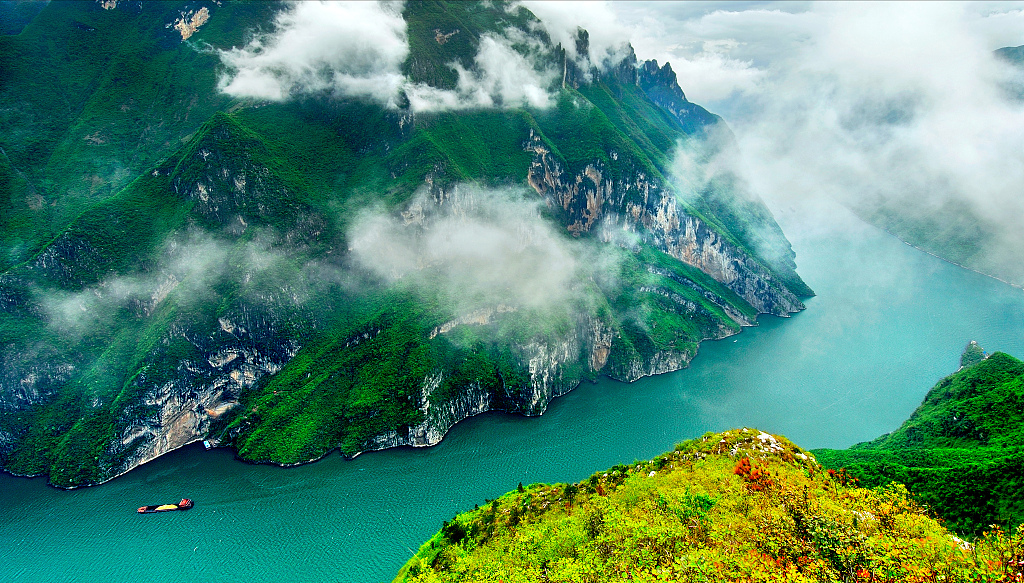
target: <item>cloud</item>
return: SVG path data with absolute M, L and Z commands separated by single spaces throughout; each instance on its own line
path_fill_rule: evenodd
M 1019 227 L 1024 214 L 1024 106 L 1007 98 L 1002 88 L 1016 74 L 992 56 L 992 38 L 999 37 L 1008 13 L 979 14 L 969 4 L 864 4 L 814 5 L 810 12 L 792 17 L 815 23 L 811 34 L 796 44 L 780 41 L 785 47 L 762 53 L 770 56 L 763 76 L 745 96 L 745 114 L 731 121 L 745 156 L 737 171 L 766 198 L 782 200 L 828 195 L 861 212 L 871 213 L 879 206 L 897 210 L 900 216 L 928 221 L 939 215 L 943 221 L 966 219 L 965 225 L 979 225 L 988 239 L 986 262 L 1008 264 L 1024 253 L 1024 235 Z
M 1005 100 L 998 87 L 1006 72 L 979 38 L 970 33 L 955 5 L 942 4 L 917 6 L 887 4 L 833 7 L 822 15 L 822 30 L 793 63 L 775 74 L 759 99 L 759 110 L 752 120 L 741 120 L 736 127 L 762 161 L 794 164 L 821 189 L 856 198 L 873 195 L 956 196 L 969 200 L 982 210 L 1009 203 L 1017 196 L 1024 149 L 1024 119 L 1019 105 Z
M 538 17 L 543 27 L 554 43 L 560 43 L 570 57 L 578 61 L 586 68 L 618 63 L 627 54 L 630 30 L 621 23 L 610 2 L 593 1 L 585 2 L 563 2 L 544 0 L 546 1 L 525 1 L 521 3 Z M 585 55 L 577 54 L 576 45 L 577 33 L 580 28 L 585 29 L 589 36 L 589 52 Z
M 377 2 L 298 2 L 276 16 L 274 33 L 257 36 L 245 47 L 220 52 L 221 59 L 230 72 L 220 79 L 220 89 L 229 95 L 281 101 L 300 93 L 330 92 L 337 95 L 372 98 L 393 105 L 404 79 L 400 70 L 409 50 L 400 5 Z
M 303 94 L 329 93 L 337 97 L 371 98 L 389 107 L 396 107 L 404 92 L 413 111 L 426 111 L 494 107 L 548 107 L 552 102 L 548 90 L 555 81 L 556 71 L 535 66 L 542 49 L 537 40 L 514 28 L 507 29 L 503 35 L 485 34 L 481 37 L 473 70 L 468 70 L 456 61 L 449 65 L 458 72 L 459 80 L 456 90 L 444 90 L 424 84 L 413 83 L 401 73 L 401 68 L 410 51 L 400 4 L 376 2 L 298 2 L 276 16 L 274 32 L 258 36 L 244 47 L 218 52 L 228 71 L 219 80 L 220 90 L 232 96 L 282 101 Z
M 706 103 L 710 101 L 720 101 L 730 97 L 737 93 L 751 93 L 757 91 L 766 71 L 756 68 L 751 61 L 742 61 L 730 58 L 720 49 L 721 43 L 706 42 L 703 46 L 702 50 L 688 58 L 680 58 L 662 57 L 666 62 L 670 59 L 680 85 L 686 87 L 685 91 L 690 100 Z
M 191 237 L 186 240 L 172 240 L 166 243 L 160 267 L 147 273 L 113 277 L 78 292 L 68 292 L 59 290 L 37 291 L 36 298 L 51 327 L 60 332 L 78 338 L 110 327 L 125 309 L 138 316 L 149 315 L 172 292 L 184 282 L 191 292 L 187 297 L 194 297 L 208 287 L 212 275 L 219 272 L 224 266 L 228 256 L 228 247 L 206 237 Z
M 381 211 L 366 211 L 354 222 L 347 236 L 355 264 L 389 283 L 405 282 L 428 294 L 437 294 L 456 305 L 459 313 L 465 315 L 477 310 L 502 306 L 518 309 L 564 309 L 583 297 L 581 289 L 594 270 L 607 268 L 600 259 L 587 254 L 583 245 L 566 237 L 552 222 L 541 216 L 542 201 L 529 198 L 523 192 L 491 190 L 462 184 L 440 203 L 423 190 L 401 216 Z
M 537 41 L 510 27 L 502 37 L 491 34 L 482 35 L 473 70 L 468 70 L 457 63 L 452 64 L 459 74 L 458 88 L 453 91 L 442 90 L 423 84 L 405 84 L 404 89 L 413 111 L 448 110 L 487 107 L 513 107 L 528 106 L 542 108 L 550 106 L 552 101 L 549 91 L 558 73 L 550 69 L 538 69 L 532 60 L 512 48 L 513 42 L 530 48 L 532 57 L 542 50 Z
M 236 297 L 262 304 L 298 307 L 322 291 L 322 286 L 342 283 L 337 270 L 328 265 L 295 262 L 288 253 L 279 249 L 272 237 L 258 234 L 242 244 L 215 238 L 201 232 L 173 236 L 165 244 L 155 266 L 151 270 L 109 278 L 77 292 L 57 290 L 34 290 L 34 298 L 51 328 L 75 340 L 94 334 L 109 332 L 127 317 L 145 318 L 157 311 L 169 297 L 179 309 L 216 300 L 218 285 L 230 280 L 237 284 Z

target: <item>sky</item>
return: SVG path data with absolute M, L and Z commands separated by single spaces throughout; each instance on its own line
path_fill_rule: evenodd
M 718 112 L 733 109 L 737 94 L 752 93 L 765 89 L 775 75 L 793 67 L 830 32 L 830 21 L 858 13 L 866 19 L 886 19 L 887 10 L 879 3 L 753 2 L 591 2 L 584 9 L 579 2 L 566 3 L 576 11 L 588 13 L 581 20 L 628 36 L 639 58 L 671 62 L 689 99 Z M 930 39 L 924 35 L 941 12 L 953 17 L 960 32 L 974 38 L 979 47 L 989 51 L 1002 47 L 1024 45 L 1024 2 L 991 2 L 945 3 L 900 3 L 899 9 L 913 14 L 908 27 L 900 30 L 866 30 L 862 40 L 869 43 L 890 33 L 909 41 L 923 41 L 920 50 L 927 51 L 944 42 L 942 35 L 948 29 L 937 29 Z

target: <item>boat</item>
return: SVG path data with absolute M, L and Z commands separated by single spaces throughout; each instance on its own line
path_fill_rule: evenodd
M 138 508 L 137 512 L 141 514 L 162 512 L 182 510 L 186 510 L 193 507 L 193 502 L 189 499 L 182 499 L 179 503 L 175 504 L 151 505 Z

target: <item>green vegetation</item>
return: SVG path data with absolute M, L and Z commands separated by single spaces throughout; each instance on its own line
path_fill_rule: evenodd
M 916 208 L 902 200 L 863 202 L 853 210 L 863 218 L 916 247 L 956 264 L 1000 279 L 1018 287 L 1024 286 L 1024 268 L 1012 252 L 1007 252 L 1005 242 L 999 238 L 1000 231 L 995 224 L 981 216 L 965 201 L 947 200 L 926 212 L 908 212 L 907 208 Z
M 0 236 L 13 256 L 0 255 L 0 270 L 36 253 L 90 205 L 111 196 L 142 172 L 177 149 L 185 138 L 216 111 L 229 106 L 229 99 L 216 91 L 217 55 L 196 49 L 200 46 L 228 47 L 241 43 L 243 31 L 268 17 L 276 8 L 268 3 L 231 3 L 214 7 L 217 17 L 186 42 L 166 25 L 179 17 L 179 5 L 153 1 L 119 10 L 105 10 L 96 2 L 48 2 L 19 34 L 0 37 L 0 147 L 15 169 L 30 181 L 27 194 L 13 193 L 16 205 L 0 215 Z
M 508 28 L 515 28 L 526 34 L 535 35 L 547 42 L 547 36 L 535 31 L 539 22 L 534 15 L 521 7 L 512 11 L 513 3 L 499 0 L 493 3 L 492 9 L 482 10 L 475 3 L 426 0 L 406 4 L 403 11 L 412 57 L 404 63 L 403 71 L 411 80 L 444 89 L 453 89 L 458 83 L 458 73 L 450 64 L 457 63 L 469 71 L 473 68 L 481 36 L 488 33 L 501 33 Z M 444 42 L 437 42 L 438 34 L 443 35 Z
M 527 346 L 579 346 L 549 372 L 559 392 L 602 373 L 627 377 L 655 355 L 670 355 L 685 363 L 703 339 L 721 337 L 756 319 L 757 310 L 728 287 L 670 256 L 638 233 L 628 245 L 609 243 L 589 231 L 567 229 L 588 204 L 583 193 L 569 204 L 550 204 L 541 214 L 582 257 L 604 257 L 615 269 L 574 283 L 573 297 L 555 310 L 516 306 L 483 323 L 434 332 L 463 313 L 447 282 L 389 284 L 353 265 L 348 237 L 355 220 L 367 208 L 398 215 L 419 191 L 441 198 L 461 183 L 533 193 L 526 181 L 540 144 L 570 183 L 595 167 L 622 200 L 602 202 L 614 214 L 647 201 L 643 183 L 662 190 L 774 277 L 769 283 L 799 294 L 811 293 L 797 275 L 786 239 L 757 201 L 737 202 L 741 187 L 725 180 L 685 198 L 669 177 L 677 144 L 697 142 L 701 134 L 652 101 L 644 89 L 608 74 L 576 87 L 552 83 L 552 108 L 501 107 L 423 113 L 338 96 L 302 96 L 280 103 L 231 98 L 216 90 L 219 61 L 215 49 L 245 44 L 254 30 L 270 30 L 278 4 L 195 2 L 188 9 L 208 8 L 211 19 L 185 42 L 169 24 L 181 15 L 177 3 L 133 2 L 107 11 L 97 3 L 53 3 L 32 10 L 14 8 L 0 45 L 0 334 L 12 378 L 35 379 L 32 392 L 0 386 L 0 467 L 22 474 L 48 474 L 55 485 L 72 486 L 100 482 L 122 470 L 145 444 L 144 429 L 154 426 L 165 387 L 187 387 L 189 399 L 231 380 L 220 400 L 234 406 L 211 417 L 207 436 L 237 447 L 240 457 L 258 462 L 300 463 L 337 449 L 349 456 L 374 446 L 382 435 L 406 436 L 425 421 L 427 379 L 439 379 L 428 402 L 444 404 L 469 390 L 485 392 L 496 408 L 536 415 L 546 405 L 523 397 L 533 387 Z M 449 89 L 458 81 L 453 61 L 472 69 L 481 37 L 514 28 L 534 41 L 514 45 L 542 66 L 562 67 L 563 52 L 541 32 L 529 10 L 496 4 L 413 2 L 404 4 L 411 53 L 403 68 L 411 80 Z M 594 369 L 587 343 L 595 325 L 607 334 L 606 367 Z M 689 103 L 700 120 L 717 124 L 717 117 Z
M 788 440 L 744 428 L 691 440 L 652 460 L 616 466 L 578 483 L 524 486 L 450 520 L 400 570 L 395 582 L 518 581 L 585 582 L 616 581 L 1017 581 L 1024 568 L 1024 527 L 1011 534 L 995 529 L 972 544 L 959 540 L 928 515 L 900 484 L 871 489 L 856 488 L 848 474 L 826 470 Z
M 938 198 L 925 208 L 910 196 L 904 198 L 890 196 L 886 198 L 864 197 L 857 202 L 853 210 L 863 218 L 916 247 L 956 264 L 997 278 L 1017 287 L 1024 287 L 1024 265 L 1019 260 L 1016 239 L 1007 235 L 998 221 L 977 210 L 973 202 L 955 197 Z M 1024 101 L 1024 85 L 1020 70 L 1024 63 L 1024 46 L 1001 48 L 993 52 L 995 58 L 1018 69 L 997 84 L 1002 96 L 1018 103 Z
M 847 450 L 819 450 L 814 453 L 822 464 L 834 468 L 843 467 L 864 485 L 870 487 L 898 482 L 905 484 L 919 502 L 931 508 L 952 529 L 967 535 L 977 535 L 995 524 L 1011 529 L 1024 522 L 1024 369 L 1024 363 L 999 351 L 981 361 L 983 351 L 976 343 L 971 343 L 965 351 L 961 370 L 939 382 L 926 396 L 922 404 L 899 429 L 869 442 L 858 444 Z

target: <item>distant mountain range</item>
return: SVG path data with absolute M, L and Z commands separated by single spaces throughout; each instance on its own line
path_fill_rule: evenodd
M 1024 287 L 1024 262 L 1020 261 L 1022 239 L 1017 234 L 1012 222 L 1015 210 L 1008 208 L 998 222 L 991 216 L 986 216 L 965 200 L 951 199 L 928 205 L 923 204 L 916 193 L 909 196 L 873 199 L 869 197 L 855 203 L 852 208 L 866 220 L 877 225 L 916 247 L 963 267 L 994 277 L 1017 287 Z M 1009 99 L 1024 103 L 1024 46 L 1001 48 L 994 52 L 998 58 L 1015 66 L 1020 71 L 1017 75 L 1003 83 L 1001 89 Z M 990 197 L 980 184 L 973 194 L 980 198 Z M 1008 238 L 1007 229 L 1013 232 Z

